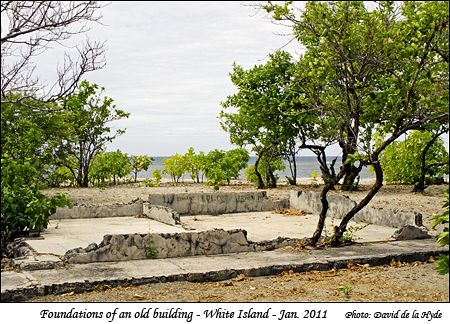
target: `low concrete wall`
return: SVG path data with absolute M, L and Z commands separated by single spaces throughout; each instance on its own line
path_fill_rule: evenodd
M 356 214 L 353 220 L 357 222 L 364 222 L 373 224 L 398 228 L 407 225 L 422 226 L 422 214 L 416 212 L 404 211 L 394 208 L 371 207 L 366 207 Z M 294 209 L 303 210 L 312 213 L 318 213 L 321 211 L 322 207 L 320 200 L 320 193 L 316 192 L 292 191 L 290 193 L 290 208 Z M 329 205 L 328 216 L 337 218 L 341 218 L 357 204 L 357 203 L 347 196 L 341 195 L 329 194 L 328 199 Z
M 181 224 L 180 215 L 175 211 L 167 207 L 161 206 L 151 205 L 145 202 L 143 204 L 143 209 L 142 213 L 150 218 L 169 225 L 176 225 Z
M 181 215 L 197 215 L 201 214 L 210 215 L 257 211 L 266 211 L 286 208 L 290 205 L 288 200 L 272 200 L 267 197 L 263 190 L 258 192 L 228 192 L 206 193 L 190 193 L 168 194 L 150 194 L 148 201 L 151 205 L 159 205 L 168 207 L 176 211 Z
M 132 216 L 141 215 L 143 212 L 143 202 L 141 199 L 137 199 L 127 204 L 101 205 L 103 206 L 86 206 L 82 205 L 71 208 L 57 208 L 55 213 L 49 217 L 51 219 L 65 219 L 88 218 L 120 217 L 123 216 Z
M 70 250 L 66 252 L 64 259 L 70 263 L 85 263 L 98 262 L 119 261 L 160 258 L 168 258 L 201 255 L 212 255 L 229 253 L 248 252 L 271 250 L 289 245 L 293 245 L 295 241 L 285 238 L 279 238 L 272 241 L 252 242 L 247 240 L 247 234 L 245 230 L 239 229 L 226 231 L 221 228 L 202 232 L 190 232 L 167 234 L 154 233 L 148 234 L 131 234 L 105 235 L 103 241 L 98 245 L 95 243 L 90 244 L 87 248 L 79 248 Z

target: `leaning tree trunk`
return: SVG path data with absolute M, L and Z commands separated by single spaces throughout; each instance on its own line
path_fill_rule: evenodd
M 340 224 L 340 225 L 335 227 L 335 232 L 332 238 L 331 243 L 332 246 L 338 246 L 343 235 L 347 228 L 348 222 L 361 210 L 367 205 L 381 188 L 383 185 L 383 172 L 380 164 L 377 159 L 376 162 L 372 164 L 376 175 L 376 179 L 375 183 L 372 187 L 367 195 L 353 208 L 345 215 Z
M 342 167 L 341 170 L 337 176 L 332 178 L 329 182 L 325 184 L 320 194 L 320 200 L 322 205 L 322 209 L 319 215 L 318 225 L 317 223 L 316 229 L 313 235 L 307 242 L 308 245 L 316 246 L 322 234 L 329 205 L 327 198 L 328 192 L 334 188 L 334 187 L 340 180 L 344 175 Z

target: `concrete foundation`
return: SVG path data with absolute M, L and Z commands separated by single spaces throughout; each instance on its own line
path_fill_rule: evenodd
M 288 208 L 289 204 L 289 200 L 272 200 L 267 197 L 263 190 L 258 192 L 228 192 L 206 193 L 189 193 L 167 194 L 150 194 L 148 200 L 149 204 L 169 207 L 177 212 L 181 215 L 213 215 L 234 213 L 258 211 L 268 211 L 278 209 Z
M 363 222 L 372 224 L 398 228 L 408 225 L 419 226 L 423 226 L 422 221 L 422 214 L 416 212 L 404 211 L 394 208 L 386 208 L 366 206 L 364 209 L 357 213 L 352 220 L 359 222 Z M 290 208 L 301 210 L 316 214 L 320 213 L 322 206 L 320 200 L 320 193 L 316 192 L 292 191 L 290 193 Z M 347 196 L 330 194 L 329 193 L 328 198 L 329 205 L 328 216 L 334 218 L 343 218 L 347 212 L 358 204 Z
M 151 205 L 148 203 L 143 203 L 143 209 L 142 213 L 151 219 L 156 220 L 162 223 L 170 225 L 177 225 L 181 224 L 180 215 L 175 211 L 167 207 L 161 206 Z
M 131 234 L 105 235 L 103 240 L 98 246 L 95 242 L 84 248 L 78 248 L 70 250 L 65 254 L 64 259 L 70 263 L 84 263 L 133 260 L 152 259 L 182 257 L 200 255 L 213 255 L 230 253 L 249 252 L 272 250 L 289 245 L 295 242 L 289 239 L 280 238 L 271 241 L 253 242 L 247 240 L 247 234 L 245 230 L 238 229 L 225 231 L 221 228 L 202 232 L 191 232 L 164 234 L 157 233 L 145 234 Z
M 74 206 L 71 208 L 57 208 L 55 213 L 49 217 L 51 219 L 68 219 L 91 218 L 121 217 L 126 216 L 132 216 L 141 215 L 143 212 L 143 202 L 141 199 L 137 199 L 127 204 L 101 205 L 103 206 L 86 206 L 84 205 Z

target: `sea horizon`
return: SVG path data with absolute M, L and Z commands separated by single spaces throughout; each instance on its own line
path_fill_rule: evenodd
M 296 178 L 310 178 L 313 171 L 317 172 L 319 179 L 321 176 L 320 168 L 316 156 L 296 156 L 297 170 Z M 147 171 L 138 172 L 138 178 L 151 178 L 153 170 L 158 169 L 163 169 L 163 159 L 171 157 L 172 156 L 152 156 L 153 161 L 152 164 Z M 284 171 L 276 171 L 275 173 L 279 178 L 284 180 L 287 176 L 291 177 L 288 161 L 283 160 L 286 167 Z M 375 178 L 374 174 L 370 173 L 367 167 L 363 167 L 360 173 L 360 179 L 368 179 Z M 341 157 L 337 155 L 335 167 L 336 171 L 341 165 Z M 255 164 L 256 157 L 251 155 L 247 167 Z M 328 164 L 329 166 L 336 156 L 328 156 Z M 239 179 L 245 179 L 244 169 L 241 171 Z M 183 178 L 187 180 L 190 176 L 186 173 Z M 168 179 L 169 177 L 163 174 L 163 179 Z

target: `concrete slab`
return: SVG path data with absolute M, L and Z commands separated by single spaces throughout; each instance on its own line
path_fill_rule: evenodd
M 145 218 L 129 217 L 112 217 L 108 218 L 95 218 L 51 220 L 47 229 L 41 235 L 41 237 L 35 239 L 31 238 L 27 238 L 27 243 L 35 250 L 39 253 L 62 255 L 68 250 L 79 247 L 85 247 L 93 242 L 97 243 L 101 242 L 105 234 L 149 233 L 173 233 L 184 232 L 185 230 L 179 226 L 173 226 L 161 223 L 157 221 Z
M 271 212 L 251 212 L 245 213 L 229 214 L 217 216 L 202 215 L 192 216 L 181 216 L 181 221 L 189 227 L 193 228 L 197 231 L 207 230 L 213 228 L 221 228 L 225 230 L 234 229 L 245 229 L 247 232 L 247 238 L 252 241 L 272 240 L 280 237 L 299 238 L 310 237 L 313 233 L 317 225 L 318 215 L 310 214 L 303 216 L 294 216 L 278 214 L 274 214 Z M 367 227 L 353 233 L 358 242 L 367 242 L 391 240 L 391 237 L 396 229 L 389 227 L 374 225 L 368 225 Z M 333 225 L 338 225 L 341 220 L 335 219 L 327 218 L 325 231 L 330 235 L 332 234 Z M 349 222 L 349 227 L 361 227 L 364 223 Z
M 140 260 L 121 262 L 107 262 L 84 264 L 74 264 L 67 268 L 16 272 L 1 272 L 1 301 L 8 301 L 25 300 L 30 297 L 49 294 L 58 294 L 74 291 L 78 292 L 91 290 L 100 285 L 144 284 L 149 283 L 185 280 L 192 281 L 212 281 L 225 280 L 236 276 L 241 273 L 247 276 L 258 276 L 273 275 L 290 270 L 296 271 L 325 270 L 344 267 L 350 262 L 373 265 L 387 264 L 394 259 L 398 261 L 425 261 L 431 256 L 448 251 L 448 247 L 444 248 L 438 246 L 433 238 L 423 240 L 386 242 L 335 248 L 314 250 L 307 252 L 295 252 L 282 250 L 233 254 L 166 259 Z
M 145 218 L 129 217 L 110 217 L 112 218 L 76 219 L 69 219 L 51 220 L 48 227 L 39 238 L 27 238 L 27 243 L 38 253 L 47 254 L 64 255 L 66 251 L 80 247 L 86 247 L 92 243 L 100 243 L 105 234 L 161 233 L 179 233 L 188 231 L 179 225 L 169 225 Z M 226 230 L 239 229 L 247 230 L 247 239 L 254 242 L 275 239 L 279 237 L 302 238 L 311 236 L 317 225 L 318 215 L 293 216 L 276 214 L 269 212 L 251 212 L 247 213 L 226 214 L 215 216 L 204 215 L 188 216 L 181 216 L 181 222 L 192 231 L 199 232 L 217 228 Z M 370 225 L 365 228 L 352 234 L 360 242 L 388 241 L 396 229 L 394 228 L 375 225 Z M 339 219 L 327 219 L 325 233 L 331 235 L 333 226 L 339 224 Z M 361 223 L 350 222 L 349 226 L 361 226 Z

